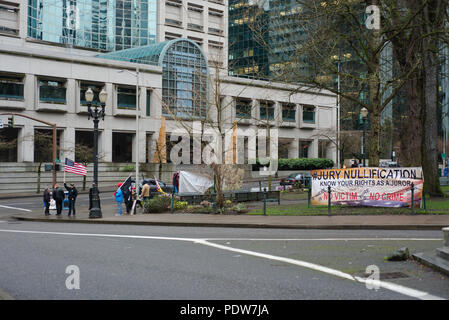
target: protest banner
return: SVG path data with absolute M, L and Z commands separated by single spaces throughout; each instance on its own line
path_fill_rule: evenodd
M 315 170 L 311 171 L 312 179 L 311 205 L 328 205 L 328 187 L 331 186 L 331 205 L 337 205 L 360 206 L 385 207 L 411 207 L 412 199 L 412 184 L 414 188 L 414 201 L 415 207 L 420 207 L 422 198 L 424 181 L 422 168 L 358 168 L 319 170 Z

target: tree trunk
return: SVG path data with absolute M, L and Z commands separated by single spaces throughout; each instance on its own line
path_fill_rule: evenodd
M 379 146 L 381 132 L 380 123 L 380 113 L 375 109 L 370 116 L 370 131 L 368 136 L 366 140 L 367 142 L 368 148 L 364 147 L 369 151 L 369 167 L 375 167 L 379 166 L 380 144 Z
M 402 122 L 403 124 L 403 130 L 401 133 L 401 147 L 399 157 L 399 162 L 402 167 L 407 167 L 420 166 L 422 162 L 421 154 L 423 129 L 422 124 L 422 106 L 423 98 L 422 100 L 423 84 L 420 72 L 416 72 L 413 77 L 406 82 L 405 87 L 408 105 L 407 116 Z
M 431 196 L 443 196 L 440 186 L 438 171 L 438 97 L 437 84 L 438 62 L 437 54 L 430 50 L 426 50 L 424 59 L 425 81 L 424 91 L 425 95 L 425 112 L 423 112 L 423 119 L 422 154 L 422 162 L 423 170 L 426 192 L 430 193 Z

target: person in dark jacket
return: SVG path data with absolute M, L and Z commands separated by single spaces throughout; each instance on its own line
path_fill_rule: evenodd
M 173 176 L 172 183 L 174 188 L 174 192 L 177 193 L 179 192 L 179 172 L 175 172 Z
M 68 216 L 72 216 L 71 215 L 73 209 L 73 216 L 75 216 L 76 212 L 75 207 L 75 203 L 78 193 L 78 192 L 74 184 L 72 183 L 71 183 L 69 188 L 65 182 L 64 185 L 64 186 L 68 192 L 68 196 L 69 208 Z
M 61 215 L 63 201 L 65 197 L 65 196 L 64 192 L 62 188 L 60 188 L 58 184 L 55 184 L 52 196 L 56 203 L 56 208 L 57 212 L 56 214 L 57 216 Z
M 51 198 L 49 189 L 47 186 L 46 189 L 45 188 L 43 196 L 43 200 L 45 207 L 45 214 L 46 216 L 50 215 L 49 211 L 50 203 Z
M 130 190 L 126 190 L 123 192 L 123 196 L 126 210 L 126 214 L 128 214 L 128 216 L 131 212 L 133 201 L 132 195 L 132 191 Z

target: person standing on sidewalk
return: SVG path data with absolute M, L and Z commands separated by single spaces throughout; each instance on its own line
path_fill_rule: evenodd
M 64 192 L 62 188 L 60 188 L 58 184 L 55 184 L 54 189 L 52 196 L 56 203 L 56 208 L 57 212 L 56 214 L 57 216 L 61 215 L 63 201 L 65 197 L 65 196 Z
M 76 212 L 75 207 L 75 203 L 78 193 L 78 192 L 74 184 L 72 183 L 71 183 L 69 188 L 65 182 L 64 181 L 64 186 L 68 192 L 69 209 L 68 216 L 72 216 L 71 215 L 73 209 L 73 216 L 75 216 Z
M 49 187 L 46 187 L 44 191 L 43 198 L 43 200 L 45 208 L 45 214 L 46 216 L 50 215 L 49 211 L 50 205 L 51 196 L 50 195 Z
M 120 188 L 122 185 L 122 183 L 117 184 L 118 188 L 116 192 L 114 194 L 118 209 L 118 214 L 117 212 L 116 216 L 121 216 L 122 214 L 122 208 L 123 196 L 123 192 L 121 188 Z
M 176 172 L 173 174 L 172 185 L 173 183 L 174 193 L 178 193 L 179 191 L 179 172 Z
M 144 184 L 142 188 L 140 196 L 144 202 L 148 200 L 150 196 L 150 187 L 147 180 L 144 180 L 143 183 Z

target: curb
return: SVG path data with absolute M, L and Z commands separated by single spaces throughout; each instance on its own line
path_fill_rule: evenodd
M 279 225 L 255 223 L 224 223 L 192 222 L 142 221 L 117 221 L 109 220 L 87 219 L 78 219 L 74 220 L 62 219 L 55 219 L 37 218 L 19 217 L 13 216 L 12 218 L 19 221 L 41 222 L 68 223 L 101 224 L 141 225 L 156 226 L 198 227 L 234 228 L 250 228 L 273 229 L 311 229 L 334 230 L 436 230 L 441 231 L 442 228 L 447 227 L 447 225 L 432 225 L 428 224 L 424 225 L 290 225 Z

